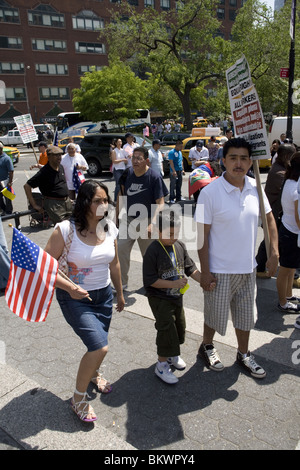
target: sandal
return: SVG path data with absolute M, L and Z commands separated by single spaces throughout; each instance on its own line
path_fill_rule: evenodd
M 91 381 L 91 382 L 97 386 L 99 392 L 105 394 L 107 394 L 111 392 L 112 390 L 112 386 L 103 376 L 103 374 L 98 371 L 97 370 L 98 374 L 97 376 L 92 378 Z
M 82 400 L 78 402 L 75 402 L 74 397 L 71 400 L 71 407 L 81 421 L 86 422 L 93 422 L 97 420 L 97 416 L 95 414 L 93 408 L 89 406 L 89 404 L 87 400 L 85 400 L 85 397 L 88 396 L 86 392 L 82 393 L 75 390 L 74 393 L 83 396 Z M 81 409 L 79 409 L 80 404 L 81 405 L 84 404 L 84 407 Z M 94 417 L 90 418 L 86 417 L 94 414 Z

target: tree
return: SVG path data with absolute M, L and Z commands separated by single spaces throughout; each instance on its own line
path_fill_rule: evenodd
M 217 78 L 224 80 L 226 50 L 228 50 L 226 43 L 218 34 L 220 23 L 216 18 L 214 0 L 184 0 L 176 2 L 177 8 L 167 11 L 159 12 L 151 8 L 145 8 L 141 14 L 126 2 L 122 2 L 119 9 L 113 14 L 112 21 L 100 32 L 100 37 L 108 42 L 110 57 L 118 57 L 122 60 L 129 61 L 141 74 L 149 72 L 166 84 L 174 91 L 181 103 L 187 128 L 192 128 L 190 100 L 192 90 Z
M 244 54 L 249 64 L 251 75 L 259 96 L 262 108 L 265 112 L 270 111 L 274 113 L 286 113 L 287 106 L 288 84 L 288 80 L 280 78 L 280 67 L 288 67 L 289 61 L 289 51 L 290 45 L 289 26 L 291 10 L 291 3 L 289 0 L 284 7 L 279 11 L 274 12 L 264 4 L 257 0 L 247 0 L 244 5 L 239 11 L 232 29 L 232 64 L 239 57 Z
M 137 117 L 136 109 L 143 108 L 147 108 L 148 105 L 145 99 L 146 93 L 146 83 L 135 75 L 127 65 L 120 63 L 115 63 L 109 67 L 105 67 L 99 71 L 93 71 L 85 74 L 81 79 L 81 89 L 73 89 L 73 103 L 74 109 L 84 115 L 86 119 L 96 122 L 106 120 L 108 120 L 120 127 L 125 125 L 131 119 Z

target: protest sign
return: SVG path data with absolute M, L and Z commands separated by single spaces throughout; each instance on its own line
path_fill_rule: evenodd
M 14 120 L 20 133 L 20 134 L 23 144 L 31 143 L 35 156 L 37 162 L 39 161 L 38 160 L 35 152 L 33 146 L 32 142 L 36 141 L 38 140 L 38 136 L 36 132 L 35 128 L 33 124 L 32 119 L 30 114 L 25 114 L 27 115 L 22 115 L 14 117 Z
M 264 117 L 261 108 L 258 95 L 252 80 L 249 66 L 244 54 L 232 67 L 226 71 L 227 84 L 235 137 L 241 137 L 248 141 L 251 145 L 252 151 L 253 167 L 256 181 L 260 204 L 260 212 L 264 233 L 267 254 L 269 255 L 270 243 L 264 204 L 262 188 L 260 180 L 259 165 L 258 160 L 263 159 L 270 158 L 270 152 L 265 124 Z
M 251 144 L 252 150 L 252 159 L 263 159 L 270 158 L 270 152 L 265 124 L 264 117 L 261 108 L 258 95 L 252 80 L 248 63 L 244 54 L 235 64 L 226 71 L 227 84 L 230 104 L 234 127 L 234 133 L 236 137 L 243 137 Z

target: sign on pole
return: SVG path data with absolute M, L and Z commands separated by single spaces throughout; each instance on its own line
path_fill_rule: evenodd
M 32 148 L 37 162 L 38 164 L 38 160 L 32 142 L 38 140 L 38 136 L 36 132 L 35 128 L 33 124 L 32 119 L 30 114 L 25 114 L 27 115 L 22 115 L 14 117 L 14 120 L 20 133 L 20 135 L 24 144 L 29 143 L 31 143 Z
M 27 115 L 22 115 L 14 117 L 14 120 L 20 133 L 20 135 L 24 144 L 32 142 L 38 140 L 38 137 L 35 128 L 33 124 L 32 119 L 30 114 L 25 114 Z
M 263 159 L 270 158 L 270 152 L 265 124 L 264 118 L 257 93 L 251 77 L 250 68 L 244 54 L 235 64 L 226 71 L 226 75 L 229 98 L 234 127 L 234 132 L 236 137 L 242 137 L 250 143 L 252 148 L 252 155 L 254 172 L 255 176 L 260 203 L 260 209 L 265 238 L 266 249 L 269 254 L 269 235 L 267 225 L 260 177 L 258 160 Z

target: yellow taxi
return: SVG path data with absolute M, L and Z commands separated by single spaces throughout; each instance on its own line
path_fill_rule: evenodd
M 190 149 L 196 145 L 197 140 L 201 140 L 204 142 L 204 146 L 207 147 L 207 143 L 209 142 L 210 138 L 210 136 L 202 136 L 198 135 L 200 136 L 194 136 L 184 139 L 183 142 L 182 154 L 183 156 L 184 170 L 187 171 L 191 169 L 191 163 L 188 157 L 189 157 L 189 153 Z M 271 158 L 267 159 L 260 159 L 259 162 L 259 168 L 262 169 L 269 169 L 271 166 Z M 220 142 L 220 139 L 225 136 L 219 135 L 217 136 L 216 137 L 216 142 Z
M 198 136 L 194 137 L 190 137 L 183 140 L 182 154 L 183 158 L 184 170 L 188 172 L 191 168 L 191 163 L 189 159 L 189 153 L 191 148 L 193 148 L 198 140 L 202 140 L 204 144 L 205 148 L 210 140 L 210 136 Z M 218 143 L 220 140 L 222 136 L 216 136 L 216 142 Z
M 194 120 L 193 121 L 193 127 L 206 127 L 208 123 L 207 119 L 206 119 L 202 117 L 199 117 Z
M 63 148 L 61 149 L 65 150 L 65 148 L 70 142 L 70 138 L 72 138 L 74 143 L 80 145 L 84 137 L 83 135 L 75 135 L 73 136 L 69 136 L 65 137 L 62 139 L 58 141 L 58 147 Z
M 8 147 L 4 146 L 3 148 L 3 152 L 7 154 L 11 159 L 14 165 L 18 163 L 20 155 L 20 153 L 18 149 L 14 147 Z

